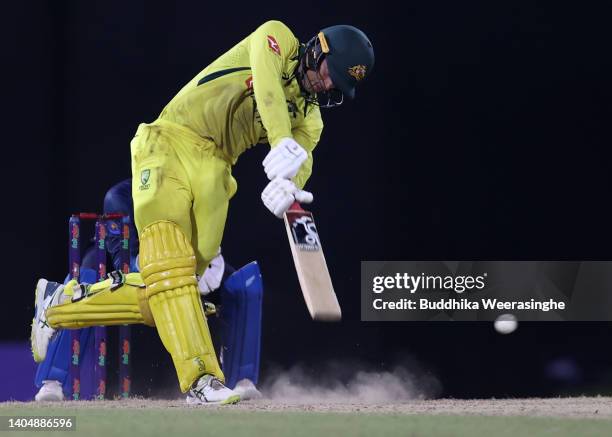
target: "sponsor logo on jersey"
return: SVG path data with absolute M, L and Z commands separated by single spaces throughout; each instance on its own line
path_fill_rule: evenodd
M 248 78 L 245 82 L 247 89 L 252 89 L 253 87 L 253 80 L 252 75 L 248 77 Z
M 273 36 L 269 35 L 268 34 L 267 39 L 269 48 L 275 53 L 280 56 L 280 47 L 279 45 Z
M 357 65 L 348 69 L 348 73 L 358 81 L 362 80 L 365 76 L 366 72 L 366 66 L 364 65 Z
M 150 173 L 151 173 L 150 169 L 145 169 L 141 171 L 141 175 L 140 178 L 141 184 L 139 188 L 139 190 L 147 190 L 150 188 L 150 184 L 148 183 L 150 178 Z

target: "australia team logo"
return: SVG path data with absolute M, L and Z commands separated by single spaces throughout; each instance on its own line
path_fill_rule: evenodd
M 366 71 L 366 66 L 364 65 L 357 65 L 348 69 L 348 73 L 354 78 L 358 81 L 360 81 L 365 77 Z
M 140 179 L 141 183 L 139 190 L 148 190 L 150 187 L 149 181 L 150 177 L 151 171 L 150 169 L 145 169 L 141 171 Z

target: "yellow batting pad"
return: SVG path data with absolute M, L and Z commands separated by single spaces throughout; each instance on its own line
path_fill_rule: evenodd
M 80 287 L 73 279 L 66 284 L 64 294 L 75 298 L 75 290 L 87 289 L 80 300 L 66 302 L 49 308 L 46 313 L 49 325 L 54 328 L 66 328 L 73 329 L 92 326 L 134 324 L 145 322 L 142 316 L 138 300 L 138 291 L 144 287 L 139 273 L 127 274 L 124 282 L 114 289 L 112 280 L 110 279 L 94 284 Z
M 143 278 L 147 287 L 147 298 L 160 292 L 188 285 L 198 286 L 195 274 L 195 255 L 191 246 L 180 227 L 170 221 L 159 221 L 145 227 L 140 237 L 140 248 L 139 261 Z
M 139 262 L 142 269 L 142 276 L 147 288 L 146 295 L 160 338 L 173 359 L 182 391 L 186 392 L 197 379 L 204 374 L 211 374 L 223 380 L 224 376 L 219 366 L 197 288 L 197 281 L 195 276 L 196 262 L 195 255 L 190 243 L 178 225 L 167 221 L 158 221 L 144 228 L 140 235 L 140 249 Z

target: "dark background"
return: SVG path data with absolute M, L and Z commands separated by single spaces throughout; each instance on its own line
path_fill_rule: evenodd
M 361 368 L 385 370 L 404 364 L 419 375 L 434 375 L 440 382 L 439 395 L 457 397 L 546 395 L 568 393 L 612 393 L 611 323 L 523 323 L 512 336 L 496 335 L 490 323 L 360 323 L 359 304 L 360 260 L 480 259 L 485 260 L 570 260 L 611 259 L 612 235 L 610 140 L 610 10 L 581 4 L 545 6 L 534 2 L 411 2 L 398 9 L 378 3 L 298 2 L 286 3 L 162 2 L 140 1 L 5 2 L 0 20 L 3 35 L 2 72 L 3 223 L 0 230 L 4 247 L 2 328 L 0 340 L 27 340 L 33 305 L 32 293 L 37 277 L 60 279 L 66 275 L 66 218 L 73 211 L 100 210 L 105 189 L 130 174 L 129 142 L 139 122 L 152 122 L 172 96 L 202 68 L 269 18 L 283 20 L 302 42 L 327 25 L 348 23 L 365 30 L 375 47 L 376 63 L 372 76 L 358 89 L 356 101 L 323 113 L 326 128 L 315 154 L 315 171 L 307 187 L 315 194 L 314 212 L 344 316 L 342 324 L 316 324 L 309 319 L 299 288 L 282 223 L 265 210 L 259 196 L 267 181 L 260 164 L 268 149 L 261 145 L 243 155 L 234 172 L 240 188 L 232 203 L 223 243 L 226 259 L 236 267 L 257 258 L 265 278 L 262 377 L 274 362 L 284 368 L 300 363 L 313 372 L 332 360 Z M 153 331 L 139 327 L 135 333 L 136 387 L 144 393 L 150 381 L 173 380 L 173 370 Z M 550 370 L 551 363 L 565 363 L 573 370 L 568 378 Z

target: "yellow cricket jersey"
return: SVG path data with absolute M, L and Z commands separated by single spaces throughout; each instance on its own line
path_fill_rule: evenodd
M 282 137 L 293 137 L 308 153 L 308 159 L 302 166 L 294 181 L 299 188 L 303 188 L 312 171 L 312 152 L 319 140 L 323 128 L 323 124 L 318 106 L 306 103 L 300 92 L 299 84 L 294 74 L 297 66 L 300 44 L 289 28 L 279 21 L 268 21 L 208 66 L 180 90 L 160 114 L 159 119 L 177 124 L 192 131 L 202 138 L 213 142 L 227 160 L 233 164 L 244 151 L 258 143 L 268 143 L 274 147 Z

